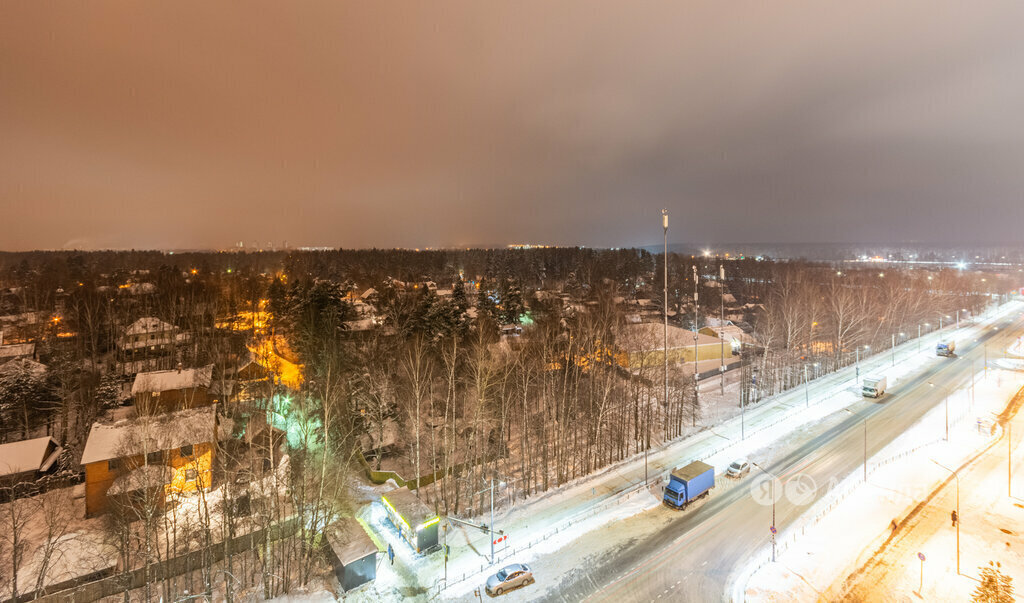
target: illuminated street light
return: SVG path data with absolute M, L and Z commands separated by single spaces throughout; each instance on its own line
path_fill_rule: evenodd
M 752 461 L 751 464 L 759 469 L 772 478 L 771 485 L 772 511 L 772 519 L 770 529 L 772 537 L 772 561 L 776 562 L 776 535 L 777 529 L 775 524 L 776 520 L 776 510 L 775 503 L 776 499 L 775 492 L 775 485 L 777 481 L 781 486 L 781 480 L 774 474 Z
M 953 474 L 956 482 L 956 519 L 955 523 L 956 531 L 956 554 L 957 574 L 960 575 L 960 547 L 959 530 L 961 518 L 959 503 L 959 478 L 957 472 L 944 466 L 933 459 L 929 459 L 934 463 L 943 469 Z
M 868 457 L 867 450 L 867 419 L 866 416 L 863 420 L 864 433 L 863 442 L 864 453 L 863 472 L 863 477 L 865 484 L 867 481 L 867 461 Z M 852 415 L 853 416 L 857 416 L 852 411 L 847 408 L 843 408 L 844 411 Z
M 949 424 L 948 401 L 949 393 L 950 393 L 948 388 L 940 385 L 938 387 L 942 388 L 945 392 L 944 402 L 945 406 L 945 440 L 949 442 Z M 928 385 L 932 387 L 936 387 L 936 384 L 932 382 L 928 382 Z

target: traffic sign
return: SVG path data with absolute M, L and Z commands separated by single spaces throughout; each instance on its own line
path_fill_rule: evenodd
M 775 526 L 774 525 L 770 527 L 770 532 L 773 534 L 777 534 L 777 530 Z
M 921 562 L 925 561 L 926 559 L 924 554 L 918 551 L 917 556 Z

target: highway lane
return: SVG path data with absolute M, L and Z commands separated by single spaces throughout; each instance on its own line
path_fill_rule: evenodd
M 750 497 L 747 484 L 721 492 L 714 492 L 709 499 L 670 518 L 663 529 L 588 565 L 556 588 L 559 600 L 654 601 L 660 599 L 710 601 L 727 599 L 731 579 L 749 558 L 770 543 L 771 506 L 763 506 Z M 961 354 L 956 359 L 942 359 L 903 381 L 889 394 L 877 401 L 866 399 L 849 407 L 854 414 L 840 413 L 844 417 L 820 422 L 802 444 L 772 460 L 765 468 L 784 481 L 799 471 L 811 477 L 820 487 L 805 505 L 794 505 L 784 496 L 776 504 L 776 525 L 782 533 L 808 506 L 826 493 L 824 486 L 860 470 L 863 462 L 863 419 L 868 418 L 868 456 L 876 454 L 938 404 L 942 404 L 946 391 L 970 380 L 972 358 L 980 371 L 986 341 L 993 350 L 1006 346 L 1024 326 L 1019 314 L 1013 314 L 988 327 L 974 342 L 958 342 Z M 944 387 L 931 387 L 929 381 Z

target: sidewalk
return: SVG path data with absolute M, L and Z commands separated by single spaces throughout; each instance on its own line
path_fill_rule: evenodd
M 985 379 L 980 371 L 972 409 L 968 388 L 951 395 L 951 406 L 968 409 L 951 419 L 950 441 L 936 440 L 936 434 L 941 434 L 945 418 L 943 406 L 936 407 L 915 426 L 868 461 L 869 473 L 866 487 L 859 472 L 837 487 L 838 503 L 825 501 L 825 510 L 810 509 L 804 527 L 791 537 L 776 564 L 767 564 L 749 575 L 744 593 L 745 601 L 835 600 L 843 595 L 844 580 L 871 558 L 893 533 L 890 522 L 895 521 L 899 527 L 889 544 L 899 542 L 870 575 L 863 576 L 852 600 L 872 600 L 872 594 L 886 593 L 886 600 L 912 600 L 879 583 L 891 568 L 895 582 L 908 585 L 907 572 L 914 574 L 913 589 L 917 587 L 919 563 L 915 554 L 920 551 L 926 555 L 926 574 L 935 577 L 947 571 L 950 560 L 955 576 L 955 558 L 947 553 L 955 549 L 943 542 L 949 530 L 936 532 L 942 525 L 949 528 L 955 486 L 947 486 L 927 504 L 926 511 L 908 518 L 912 510 L 928 498 L 932 491 L 951 476 L 935 462 L 954 470 L 1002 435 L 999 430 L 993 436 L 987 423 L 979 425 L 978 418 L 986 419 L 1002 411 L 1024 384 L 1024 373 L 990 369 Z M 961 491 L 961 517 L 972 517 L 975 526 L 985 513 L 984 506 L 999 498 L 997 486 L 978 496 L 979 509 L 971 510 L 964 504 L 966 489 Z M 925 597 L 939 600 L 951 598 L 946 584 L 931 591 L 926 588 Z M 918 537 L 919 529 L 941 536 L 934 543 Z M 961 569 L 975 573 L 977 565 L 967 566 L 963 557 Z M 1002 471 L 1002 496 L 1005 500 L 1005 462 Z M 953 599 L 969 600 L 967 590 L 960 596 Z M 996 446 L 1004 461 L 1006 448 Z M 1014 522 L 1024 517 L 1023 512 L 1014 515 Z M 964 474 L 961 487 L 968 482 Z

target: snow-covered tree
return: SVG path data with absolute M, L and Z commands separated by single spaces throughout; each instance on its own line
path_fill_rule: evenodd
M 977 603 L 1011 603 L 1015 600 L 1013 592 L 1012 578 L 1002 573 L 1000 562 L 990 562 L 987 567 L 983 566 L 979 568 L 981 573 L 980 578 L 980 583 L 972 595 L 972 602 Z

